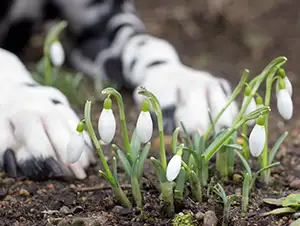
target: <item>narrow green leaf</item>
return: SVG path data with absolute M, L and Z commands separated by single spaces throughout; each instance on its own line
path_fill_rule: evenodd
M 276 162 L 276 163 L 271 164 L 261 169 L 254 174 L 251 180 L 250 184 L 250 188 L 251 190 L 256 180 L 259 175 L 260 174 L 265 171 L 273 167 L 280 165 L 280 162 Z
M 228 129 L 223 130 L 217 134 L 215 138 L 211 144 L 207 147 L 204 153 L 206 161 L 208 161 L 213 157 L 223 144 L 222 142 L 226 140 L 227 139 L 226 137 L 230 134 L 227 134 L 235 131 L 230 128 L 226 128 Z
M 137 179 L 138 178 L 140 178 L 143 172 L 145 162 L 148 156 L 151 146 L 151 142 L 148 142 L 144 147 L 139 157 L 138 175 Z
M 286 207 L 290 207 L 299 208 L 300 206 L 300 194 L 291 194 L 289 195 L 285 198 L 284 198 L 282 202 L 282 206 Z
M 160 162 L 153 157 L 150 158 L 150 159 L 156 172 L 158 178 L 161 183 L 168 182 L 166 176 L 166 172 L 162 166 Z
M 299 226 L 300 224 L 300 219 L 298 219 L 294 221 L 289 225 L 292 226 Z
M 185 167 L 181 167 L 181 170 L 176 180 L 176 186 L 174 191 L 174 195 L 176 199 L 182 200 L 183 198 L 183 196 L 185 185 L 186 172 L 184 168 Z
M 183 130 L 185 137 L 186 138 L 188 143 L 188 147 L 192 148 L 193 150 L 194 148 L 193 143 L 183 123 L 184 122 L 180 122 L 180 124 Z
M 235 152 L 239 157 L 242 162 L 243 166 L 244 164 L 244 168 L 245 168 L 247 173 L 248 173 L 250 181 L 252 180 L 252 172 L 250 167 L 248 163 L 245 158 L 244 158 L 240 152 L 235 149 L 234 150 Z
M 229 148 L 235 149 L 241 151 L 243 150 L 243 147 L 241 145 L 237 144 L 225 144 L 224 146 L 228 147 Z
M 113 187 L 115 187 L 117 183 L 116 181 L 113 181 L 113 178 L 109 178 L 103 171 L 99 170 L 100 175 L 103 177 L 104 177 L 105 180 Z
M 127 176 L 130 177 L 131 173 L 131 166 L 128 160 L 125 155 L 121 150 L 117 150 L 117 155 L 122 164 L 124 170 Z
M 118 178 L 117 167 L 117 161 L 116 157 L 113 157 L 112 163 L 113 171 L 113 175 L 116 181 L 118 182 Z
M 200 136 L 198 132 L 195 132 L 193 135 L 194 151 L 195 149 L 195 151 L 199 156 L 203 154 L 205 147 L 204 136 Z
M 271 205 L 282 206 L 282 203 L 285 198 L 285 197 L 281 198 L 277 198 L 279 199 L 271 198 L 267 198 L 263 199 L 264 202 Z
M 284 207 L 282 208 L 278 208 L 274 210 L 267 212 L 264 213 L 259 216 L 277 215 L 291 213 L 293 213 L 297 211 L 293 208 L 289 207 Z
M 176 153 L 177 146 L 178 136 L 180 129 L 180 127 L 177 127 L 174 131 L 172 137 L 172 152 L 174 156 Z
M 133 176 L 137 177 L 138 176 L 138 172 L 139 160 L 139 155 L 138 155 L 132 166 L 131 172 L 130 176 L 131 174 L 131 178 Z
M 138 136 L 137 137 L 137 133 L 135 129 L 134 131 L 131 139 L 130 147 L 132 155 L 132 161 L 136 161 L 135 160 L 140 151 L 141 145 L 141 143 Z
M 288 134 L 288 132 L 284 132 L 277 140 L 274 145 L 272 149 L 269 154 L 268 160 L 268 164 L 271 164 L 273 161 L 277 152 L 278 151 L 280 146 L 283 142 L 287 136 Z

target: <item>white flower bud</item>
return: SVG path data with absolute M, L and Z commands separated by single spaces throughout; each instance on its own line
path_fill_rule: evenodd
M 244 113 L 244 116 L 249 114 L 257 109 L 256 103 L 254 98 L 252 97 L 249 104 Z M 245 123 L 249 126 L 250 126 L 254 125 L 255 121 L 255 119 L 251 120 L 250 120 Z M 247 98 L 247 96 L 245 96 L 242 104 L 242 108 L 244 106 Z
M 80 157 L 85 147 L 85 143 L 84 139 L 83 134 L 82 132 L 77 132 L 76 130 L 71 136 L 69 142 L 67 146 L 67 161 L 72 164 L 76 162 Z
M 148 110 L 147 112 L 141 111 L 137 121 L 136 127 L 136 131 L 139 138 L 142 143 L 147 143 L 151 138 L 153 131 L 153 124 L 151 116 Z
M 284 77 L 283 81 L 286 89 L 291 97 L 292 97 L 293 90 L 292 85 L 290 81 L 287 76 L 285 77 Z M 278 93 L 280 89 L 279 88 L 279 83 L 277 80 L 276 87 L 276 96 L 277 98 Z
M 175 180 L 179 173 L 181 169 L 181 165 L 182 157 L 179 155 L 174 155 L 170 161 L 169 161 L 166 172 L 166 176 L 168 181 L 171 181 Z
M 58 41 L 56 41 L 52 43 L 50 47 L 50 58 L 53 65 L 57 67 L 61 67 L 63 64 L 65 60 L 65 55 L 64 50 L 62 44 Z
M 115 135 L 116 129 L 116 121 L 112 110 L 110 109 L 106 109 L 104 108 L 101 113 L 99 119 L 98 124 L 98 128 L 100 136 L 102 141 L 106 143 L 110 143 L 113 139 Z
M 255 157 L 256 157 L 260 156 L 264 148 L 265 142 L 266 142 L 266 138 L 265 127 L 262 125 L 256 124 L 252 130 L 249 139 L 249 146 L 251 154 Z
M 277 94 L 277 107 L 278 111 L 282 117 L 286 120 L 288 120 L 292 118 L 293 112 L 293 105 L 291 97 L 287 89 L 280 89 Z

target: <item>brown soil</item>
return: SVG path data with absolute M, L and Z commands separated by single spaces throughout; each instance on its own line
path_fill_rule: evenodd
M 237 83 L 242 71 L 246 68 L 257 74 L 271 60 L 280 55 L 287 56 L 288 62 L 285 67 L 294 86 L 294 119 L 288 122 L 283 122 L 275 110 L 271 113 L 270 144 L 284 131 L 290 131 L 289 136 L 282 146 L 277 156 L 277 160 L 281 162 L 280 166 L 273 170 L 272 178 L 275 182 L 266 187 L 258 182 L 251 195 L 249 210 L 245 217 L 241 217 L 241 206 L 239 198 L 233 205 L 230 212 L 229 225 L 246 226 L 255 225 L 259 226 L 290 225 L 293 215 L 260 217 L 260 213 L 273 209 L 262 202 L 262 198 L 284 196 L 297 191 L 300 187 L 299 151 L 300 139 L 299 135 L 300 123 L 298 114 L 300 93 L 296 88 L 300 81 L 296 75 L 300 68 L 297 55 L 300 51 L 298 40 L 300 36 L 300 29 L 298 15 L 300 4 L 297 0 L 283 1 L 263 1 L 257 0 L 248 5 L 244 3 L 249 1 L 218 0 L 210 1 L 223 6 L 219 8 L 209 8 L 205 1 L 201 0 L 172 0 L 161 1 L 141 1 L 137 3 L 140 14 L 148 26 L 150 33 L 166 38 L 174 44 L 180 53 L 184 62 L 194 67 L 207 70 L 218 76 L 222 76 L 230 80 L 233 84 Z M 172 218 L 167 217 L 159 200 L 159 195 L 152 184 L 153 180 L 143 179 L 144 188 L 143 192 L 145 207 L 143 212 L 136 210 L 128 210 L 121 207 L 116 202 L 103 179 L 97 173 L 101 167 L 99 163 L 88 171 L 88 178 L 83 181 L 55 181 L 35 182 L 26 180 L 7 178 L 4 174 L 0 174 L 0 225 L 172 225 Z M 195 225 L 202 225 L 201 214 L 209 210 L 216 212 L 219 224 L 222 220 L 222 204 L 216 196 L 205 196 L 204 203 L 195 203 L 191 198 L 186 198 L 183 203 L 177 204 L 177 212 L 191 212 L 196 216 Z M 138 112 L 133 103 L 129 93 L 124 93 L 129 127 L 129 131 L 133 130 Z M 242 183 L 230 183 L 225 185 L 226 194 L 233 194 L 240 191 Z M 101 104 L 93 107 L 94 121 L 98 117 Z M 152 168 L 148 162 L 147 166 L 147 175 L 151 176 Z M 111 151 L 105 150 L 108 157 L 112 156 Z M 216 14 L 208 13 L 207 9 L 211 9 Z M 156 150 L 152 150 L 151 155 L 157 155 Z M 131 198 L 130 189 L 127 190 Z

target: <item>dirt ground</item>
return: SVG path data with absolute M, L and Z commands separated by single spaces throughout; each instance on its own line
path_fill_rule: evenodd
M 202 0 L 154 0 L 137 2 L 138 12 L 147 25 L 150 33 L 167 39 L 176 47 L 185 63 L 196 68 L 207 70 L 217 76 L 221 76 L 230 80 L 233 85 L 237 83 L 242 71 L 246 68 L 255 73 L 260 72 L 264 66 L 277 56 L 286 56 L 288 61 L 285 67 L 294 88 L 293 98 L 294 104 L 294 115 L 292 121 L 284 122 L 278 115 L 275 107 L 271 114 L 271 120 L 270 145 L 284 131 L 289 131 L 289 135 L 278 153 L 277 159 L 282 164 L 273 170 L 272 177 L 275 182 L 265 187 L 259 182 L 251 195 L 249 210 L 245 217 L 241 217 L 241 206 L 239 200 L 232 205 L 228 225 L 247 226 L 262 226 L 289 225 L 293 219 L 293 215 L 260 217 L 260 213 L 273 209 L 261 200 L 266 197 L 279 197 L 298 192 L 300 188 L 300 134 L 300 117 L 298 113 L 300 106 L 300 92 L 297 88 L 300 83 L 298 76 L 300 68 L 298 53 L 300 53 L 300 20 L 299 13 L 300 2 L 296 0 L 276 1 L 267 0 L 263 1 L 257 0 L 252 1 L 232 0 L 211 0 L 211 5 Z M 0 174 L 0 225 L 172 225 L 172 220 L 165 215 L 151 180 L 143 179 L 144 191 L 143 191 L 145 207 L 142 213 L 137 210 L 131 211 L 123 208 L 116 202 L 106 184 L 97 173 L 101 167 L 99 164 L 90 168 L 88 172 L 88 178 L 83 181 L 53 181 L 35 182 L 26 180 L 7 178 L 4 174 Z M 206 196 L 203 204 L 197 204 L 187 197 L 184 202 L 177 205 L 177 212 L 191 212 L 195 218 L 194 225 L 203 225 L 203 216 L 209 211 L 215 211 L 220 226 L 222 215 L 222 204 L 215 198 Z M 129 130 L 133 130 L 134 125 L 138 112 L 134 106 L 129 93 L 125 93 L 127 116 L 129 123 Z M 241 184 L 225 184 L 226 191 L 229 195 L 240 191 Z M 101 105 L 93 107 L 95 121 L 98 116 Z M 111 157 L 111 152 L 106 150 L 107 155 Z M 157 155 L 154 149 L 150 154 Z M 149 171 L 152 167 L 148 164 Z

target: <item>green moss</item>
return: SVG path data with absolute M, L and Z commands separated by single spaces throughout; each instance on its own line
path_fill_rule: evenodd
M 192 226 L 196 225 L 196 221 L 192 213 L 188 212 L 189 213 L 181 213 L 177 214 L 173 220 L 172 221 L 172 225 L 175 226 Z

